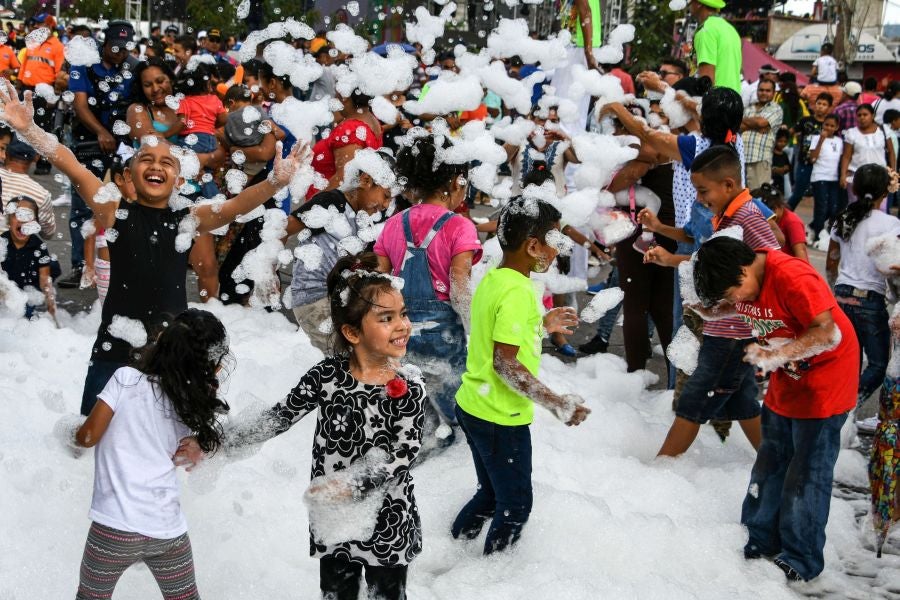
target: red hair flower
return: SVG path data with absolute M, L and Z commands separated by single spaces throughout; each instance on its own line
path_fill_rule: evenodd
M 385 388 L 387 396 L 394 399 L 403 397 L 408 391 L 408 386 L 405 380 L 399 376 L 395 376 L 394 378 L 387 382 Z

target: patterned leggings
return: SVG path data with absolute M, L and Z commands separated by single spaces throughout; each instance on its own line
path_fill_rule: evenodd
M 156 580 L 165 600 L 194 600 L 200 598 L 196 585 L 191 545 L 187 533 L 173 539 L 163 540 L 154 539 L 135 533 L 117 530 L 92 522 L 86 543 L 80 571 L 80 583 L 75 600 L 111 599 L 116 584 L 126 569 L 137 562 L 144 561 Z

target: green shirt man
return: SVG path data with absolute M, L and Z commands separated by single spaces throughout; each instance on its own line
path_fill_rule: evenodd
M 710 76 L 715 86 L 729 87 L 739 93 L 741 92 L 742 43 L 739 35 L 732 25 L 716 13 L 725 6 L 724 0 L 691 0 L 689 7 L 690 12 L 700 23 L 700 29 L 695 33 L 693 43 L 698 67 L 697 76 Z

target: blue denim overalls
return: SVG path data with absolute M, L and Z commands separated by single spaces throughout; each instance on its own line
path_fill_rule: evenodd
M 417 247 L 414 242 L 410 222 L 410 208 L 402 213 L 407 252 L 399 274 L 404 280 L 403 297 L 414 329 L 408 344 L 406 361 L 420 368 L 424 375 L 429 399 L 438 411 L 442 422 L 455 422 L 455 395 L 465 370 L 466 356 L 466 339 L 462 321 L 449 302 L 438 300 L 434 288 L 426 252 L 428 247 L 442 227 L 456 213 L 448 212 L 437 220 L 431 230 Z

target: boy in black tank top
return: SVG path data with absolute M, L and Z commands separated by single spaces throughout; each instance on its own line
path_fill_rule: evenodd
M 301 166 L 310 164 L 311 154 L 306 144 L 296 144 L 290 154 L 282 159 L 280 149 L 276 152 L 275 165 L 268 178 L 223 203 L 197 205 L 173 211 L 169 204 L 174 190 L 183 183 L 180 161 L 167 141 L 156 137 L 156 143 L 143 143 L 125 169 L 125 179 L 134 185 L 136 201 L 116 200 L 120 195 L 112 183 L 106 185 L 77 160 L 72 152 L 35 124 L 31 93 L 27 91 L 22 103 L 9 82 L 3 79 L 0 83 L 0 118 L 67 176 L 93 211 L 96 227 L 105 229 L 110 251 L 110 286 L 103 308 L 101 323 L 90 360 L 82 400 L 81 413 L 89 415 L 99 393 L 115 370 L 129 363 L 144 332 L 149 340 L 168 314 L 177 314 L 187 308 L 185 285 L 188 251 L 177 251 L 175 241 L 182 219 L 191 214 L 196 221 L 196 234 L 217 229 L 262 204 L 288 183 Z

